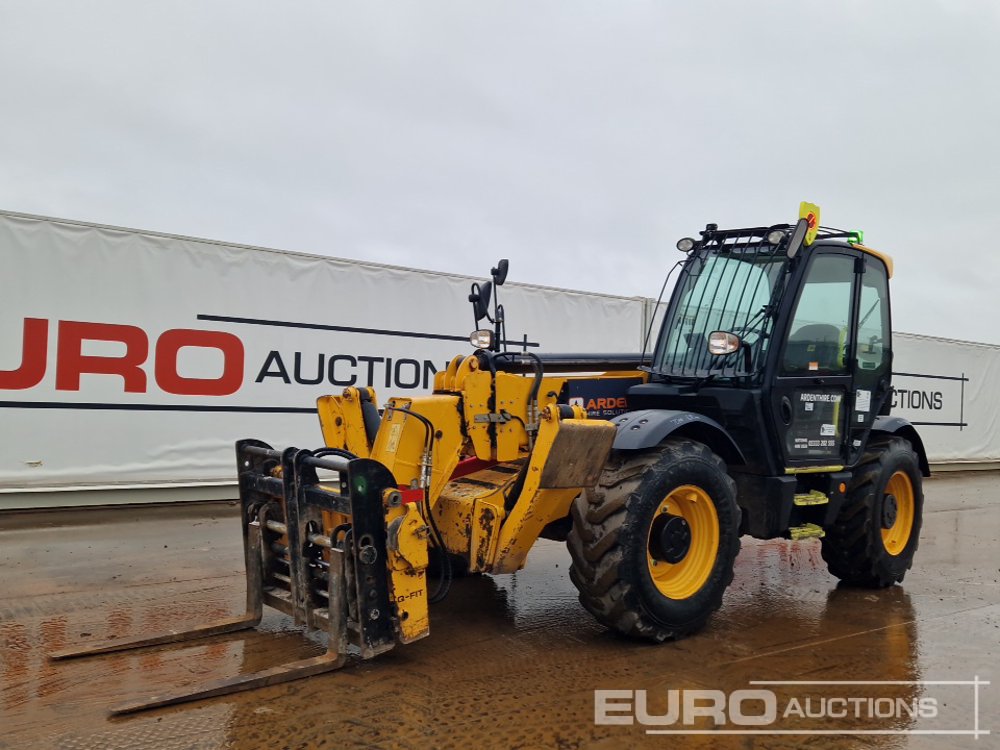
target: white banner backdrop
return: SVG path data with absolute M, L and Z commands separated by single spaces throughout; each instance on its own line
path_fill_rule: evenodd
M 345 385 L 374 385 L 382 398 L 426 391 L 453 355 L 471 353 L 468 337 L 474 322 L 468 295 L 474 279 L 56 220 L 0 213 L 0 264 L 5 278 L 0 340 L 0 488 L 17 488 L 174 482 L 234 481 L 234 441 L 254 436 L 278 446 L 317 447 L 322 441 L 313 403 L 319 395 L 339 392 Z M 499 290 L 508 315 L 507 338 L 532 351 L 636 352 L 642 329 L 643 301 L 510 283 Z M 496 259 L 483 259 L 485 278 Z
M 318 446 L 321 439 L 314 408 L 315 397 L 353 385 L 375 385 L 382 400 L 391 395 L 424 392 L 452 356 L 472 351 L 466 339 L 472 325 L 470 278 L 0 212 L 0 262 L 5 281 L 0 331 L 0 492 L 52 488 L 168 484 L 231 483 L 235 475 L 233 442 L 253 436 L 277 445 Z M 998 374 L 1000 370 L 1000 348 L 896 333 L 896 410 L 918 426 L 932 462 L 1000 461 Z M 654 302 L 510 283 L 499 290 L 509 318 L 507 338 L 538 352 L 637 352 Z M 495 259 L 483 259 L 484 279 Z
M 896 332 L 894 336 L 893 415 L 903 416 L 914 424 L 923 441 L 931 462 L 948 463 L 1000 462 L 1000 347 Z

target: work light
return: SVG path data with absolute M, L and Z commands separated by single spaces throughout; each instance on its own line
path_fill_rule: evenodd
M 714 355 L 721 355 L 733 353 L 740 348 L 740 338 L 733 333 L 721 331 L 715 331 L 710 333 L 708 344 L 709 352 Z
M 469 340 L 472 346 L 478 349 L 484 349 L 488 350 L 492 349 L 494 340 L 494 335 L 493 331 L 486 329 L 481 329 L 475 331 L 470 334 Z

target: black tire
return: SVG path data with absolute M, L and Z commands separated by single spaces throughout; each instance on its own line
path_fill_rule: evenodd
M 448 553 L 447 556 L 451 569 L 451 579 L 457 579 L 462 578 L 472 575 L 469 571 L 469 564 L 467 559 L 460 555 Z M 442 560 L 443 556 L 439 548 L 431 546 L 428 550 L 428 560 L 427 575 L 436 579 L 440 579 L 443 571 Z
M 658 642 L 679 638 L 697 631 L 721 605 L 723 592 L 733 579 L 733 563 L 739 551 L 740 510 L 736 502 L 736 485 L 726 472 L 725 463 L 706 446 L 695 441 L 676 438 L 649 452 L 613 452 L 597 486 L 578 497 L 572 507 L 572 527 L 566 540 L 572 559 L 570 578 L 578 589 L 580 602 L 601 623 L 627 636 Z M 695 485 L 711 499 L 718 525 L 718 545 L 709 575 L 696 592 L 684 598 L 669 598 L 656 586 L 647 561 L 651 527 L 656 521 L 658 508 L 674 490 L 685 485 Z
M 884 588 L 903 581 L 905 574 L 912 566 L 914 555 L 918 547 L 923 505 L 922 479 L 917 455 L 908 441 L 898 437 L 873 439 L 867 449 L 862 464 L 855 473 L 836 521 L 822 540 L 822 554 L 830 572 L 846 584 L 868 588 Z M 899 472 L 907 477 L 912 488 L 912 525 L 905 543 L 894 555 L 890 552 L 883 537 L 883 521 L 889 496 L 886 491 L 891 479 Z

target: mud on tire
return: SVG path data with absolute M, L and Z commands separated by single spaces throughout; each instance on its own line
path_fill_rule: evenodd
M 580 602 L 599 622 L 625 635 L 656 642 L 683 637 L 700 629 L 721 604 L 723 592 L 733 579 L 733 564 L 739 550 L 740 509 L 736 503 L 736 485 L 726 472 L 725 463 L 705 445 L 691 440 L 675 438 L 648 452 L 613 452 L 597 486 L 578 497 L 572 507 L 572 528 L 566 540 L 572 559 L 570 578 L 578 589 Z M 665 595 L 654 579 L 649 560 L 655 520 L 666 498 L 679 488 L 688 486 L 702 490 L 701 500 L 711 500 L 718 529 L 714 561 L 705 563 L 706 579 L 692 594 L 679 599 Z
M 831 573 L 847 584 L 869 588 L 883 588 L 903 581 L 906 571 L 910 569 L 918 545 L 922 519 L 923 495 L 918 458 L 909 441 L 898 437 L 872 439 L 867 449 L 863 461 L 854 476 L 837 519 L 822 540 L 822 555 Z M 912 491 L 912 520 L 907 538 L 886 539 L 884 524 L 887 503 L 902 504 L 900 499 L 889 499 L 888 488 L 908 486 Z M 898 511 L 891 516 L 900 516 Z

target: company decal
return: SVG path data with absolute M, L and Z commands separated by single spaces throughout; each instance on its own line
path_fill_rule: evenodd
M 842 389 L 827 389 L 813 388 L 798 391 L 793 403 L 793 420 L 787 433 L 786 444 L 790 454 L 799 457 L 829 457 L 835 454 L 839 448 L 841 435 L 841 415 L 844 393 Z
M 603 380 L 589 379 L 571 380 L 567 382 L 567 404 L 584 407 L 591 418 L 609 419 L 624 413 L 628 410 L 626 394 L 629 388 L 642 382 L 641 378 L 624 377 Z
M 46 378 L 57 393 L 85 393 L 93 375 L 123 394 L 168 394 L 173 396 L 228 397 L 257 385 L 346 387 L 365 386 L 405 391 L 432 388 L 435 373 L 447 367 L 447 362 L 355 350 L 339 351 L 268 348 L 262 352 L 260 333 L 251 339 L 229 331 L 175 327 L 156 334 L 136 325 L 104 322 L 23 318 L 20 352 L 3 351 L 4 361 L 18 363 L 13 369 L 0 369 L 0 391 L 28 392 L 45 387 Z M 198 315 L 198 321 L 364 334 L 400 338 L 467 342 L 467 337 L 443 334 Z M 162 405 L 108 402 L 106 386 L 104 402 L 82 403 L 67 401 L 3 401 L 0 405 L 57 408 L 157 408 L 313 412 L 311 407 L 250 406 Z M 609 409 L 615 405 L 602 395 L 592 408 Z M 526 339 L 512 343 L 519 347 L 538 347 Z M 191 368 L 191 354 L 199 354 L 201 365 Z

